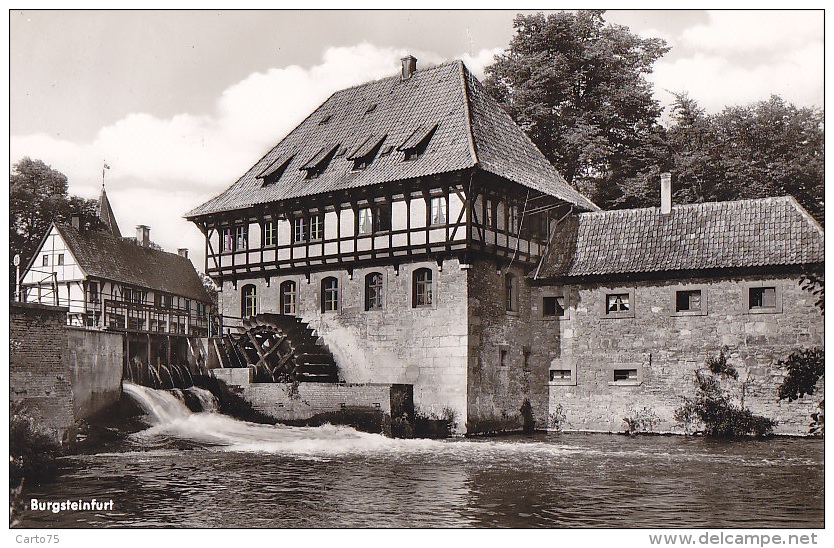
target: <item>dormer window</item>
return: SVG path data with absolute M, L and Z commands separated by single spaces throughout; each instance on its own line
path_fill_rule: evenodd
M 366 115 L 372 112 L 377 108 L 377 104 L 375 103 L 373 103 L 369 105 L 365 111 L 365 113 Z
M 319 125 L 323 125 L 327 124 L 330 120 L 331 119 L 331 115 L 329 114 L 325 114 L 319 122 Z
M 306 171 L 306 178 L 311 179 L 316 178 L 323 173 L 339 148 L 339 145 L 330 145 L 323 147 L 307 162 L 299 169 L 305 171 Z
M 423 155 L 427 148 L 430 141 L 438 126 L 437 123 L 433 125 L 424 125 L 420 126 L 413 132 L 409 136 L 396 150 L 404 152 L 404 160 L 408 161 L 417 159 Z
M 362 170 L 367 168 L 377 155 L 386 136 L 376 136 L 372 135 L 367 138 L 346 158 L 353 161 L 353 170 Z
M 293 155 L 288 158 L 280 158 L 270 164 L 255 177 L 259 179 L 263 180 L 262 186 L 265 187 L 278 181 L 285 171 L 293 158 Z

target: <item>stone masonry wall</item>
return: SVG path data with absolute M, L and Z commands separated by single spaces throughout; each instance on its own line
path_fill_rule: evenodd
M 121 393 L 121 385 L 124 357 L 123 334 L 93 331 L 67 326 L 68 350 L 67 356 L 73 391 L 75 419 L 81 420 L 118 401 Z
M 536 341 L 531 330 L 530 288 L 524 278 L 526 270 L 518 267 L 504 268 L 499 272 L 494 262 L 478 260 L 473 262 L 469 271 L 469 339 L 468 412 L 471 429 L 475 431 L 489 430 L 493 428 L 519 429 L 523 426 L 520 411 L 524 399 L 530 400 L 536 428 L 544 428 L 548 412 L 548 359 L 547 346 Z M 516 311 L 507 311 L 505 299 L 505 280 L 508 273 L 516 277 L 518 293 Z M 502 364 L 501 351 L 505 352 Z
M 228 385 L 242 388 L 241 396 L 256 410 L 278 420 L 286 421 L 305 420 L 321 413 L 342 411 L 347 408 L 361 408 L 378 409 L 384 413 L 390 414 L 392 384 L 361 384 L 299 383 L 297 394 L 290 394 L 290 385 L 279 383 L 250 383 L 248 369 L 214 369 L 213 374 Z
M 51 434 L 56 441 L 67 442 L 71 440 L 74 422 L 74 402 L 70 374 L 67 368 L 67 351 L 66 308 L 26 303 L 10 303 L 10 398 L 13 403 L 20 403 L 45 431 Z
M 294 280 L 298 289 L 297 315 L 314 328 L 336 358 L 340 379 L 348 383 L 413 384 L 415 409 L 417 413 L 440 416 L 445 408 L 453 409 L 457 416 L 460 433 L 466 423 L 467 403 L 467 274 L 456 259 L 447 259 L 440 268 L 434 261 L 402 263 L 398 272 L 390 265 L 354 269 L 351 276 L 345 269 L 312 273 L 309 284 L 303 275 L 270 278 L 268 286 L 265 280 L 239 281 L 236 290 L 228 283 L 223 283 L 223 314 L 240 316 L 240 289 L 249 282 L 256 285 L 260 312 L 279 312 L 280 284 L 286 280 Z M 417 308 L 412 307 L 412 276 L 418 268 L 431 268 L 434 285 L 434 300 L 431 307 Z M 382 272 L 384 301 L 382 310 L 365 311 L 364 301 L 365 276 L 372 272 Z M 339 312 L 321 312 L 321 279 L 332 275 L 339 280 Z
M 794 402 L 778 401 L 776 391 L 784 376 L 784 370 L 776 367 L 776 361 L 785 358 L 794 350 L 823 345 L 823 318 L 813 303 L 815 297 L 798 287 L 798 277 L 759 276 L 727 279 L 689 279 L 661 282 L 633 282 L 620 285 L 587 284 L 564 287 L 569 301 L 568 318 L 560 320 L 538 320 L 533 322 L 534 338 L 545 347 L 542 351 L 552 357 L 551 368 L 564 370 L 575 369 L 575 385 L 557 385 L 551 382 L 549 403 L 551 413 L 561 409 L 565 417 L 564 430 L 622 431 L 626 428 L 622 418 L 646 407 L 660 419 L 655 431 L 683 431 L 672 417 L 684 397 L 694 395 L 694 372 L 725 346 L 728 360 L 741 374 L 738 382 L 721 382 L 739 396 L 745 382 L 745 405 L 754 412 L 779 421 L 775 433 L 806 434 L 811 415 L 823 393 Z M 778 287 L 781 292 L 781 313 L 749 313 L 744 298 L 750 283 Z M 698 287 L 706 297 L 706 315 L 679 316 L 673 313 L 674 290 Z M 604 295 L 612 290 L 633 292 L 633 317 L 609 318 L 603 312 Z M 638 370 L 640 379 L 631 386 L 612 382 L 612 368 L 633 368 Z M 535 287 L 533 291 L 532 307 L 541 306 L 540 296 L 554 292 L 554 287 Z

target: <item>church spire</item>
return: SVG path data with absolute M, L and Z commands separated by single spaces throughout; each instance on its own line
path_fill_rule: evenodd
M 105 162 L 102 172 L 102 187 L 99 201 L 97 214 L 100 219 L 108 228 L 113 235 L 118 238 L 121 238 L 121 234 L 119 229 L 111 206 L 107 197 L 104 181 L 104 170 L 110 168 Z

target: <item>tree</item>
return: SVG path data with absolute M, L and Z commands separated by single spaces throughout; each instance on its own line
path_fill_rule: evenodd
M 64 174 L 48 166 L 42 161 L 25 157 L 12 166 L 10 178 L 10 255 L 20 254 L 23 268 L 27 265 L 53 220 L 68 222 L 73 215 L 79 215 L 87 226 L 94 225 L 98 222 L 96 214 L 97 201 L 68 195 L 68 180 Z
M 675 202 L 683 203 L 754 198 L 791 194 L 822 224 L 824 214 L 824 136 L 823 113 L 821 109 L 798 108 L 776 96 L 764 101 L 745 106 L 728 107 L 718 114 L 708 115 L 687 94 L 678 94 L 672 110 L 673 122 L 666 133 L 676 179 Z
M 658 121 L 661 110 L 644 75 L 651 73 L 653 63 L 669 50 L 663 39 L 641 38 L 622 26 L 607 24 L 600 9 L 570 13 L 518 15 L 514 21 L 516 32 L 507 51 L 496 57 L 496 63 L 486 68 L 485 88 L 495 97 L 538 147 L 574 187 L 587 194 L 601 206 L 634 207 L 658 192 L 654 181 L 664 166 L 657 163 L 666 153 L 663 130 Z

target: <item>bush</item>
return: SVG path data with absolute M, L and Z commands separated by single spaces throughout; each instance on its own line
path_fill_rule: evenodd
M 21 519 L 26 506 L 21 498 L 24 484 L 35 485 L 53 480 L 58 474 L 57 458 L 61 455 L 61 448 L 54 438 L 41 430 L 37 425 L 36 421 L 21 404 L 11 402 L 10 407 L 10 424 L 9 441 L 10 463 L 9 473 L 10 489 L 10 527 L 18 527 L 22 525 Z
M 787 367 L 787 374 L 778 390 L 778 396 L 780 400 L 785 399 L 792 401 L 799 399 L 806 395 L 813 395 L 818 381 L 825 374 L 824 350 L 816 347 L 794 352 L 785 360 L 778 360 L 777 365 Z
M 10 466 L 10 488 L 22 486 L 25 480 L 28 484 L 38 484 L 52 480 L 58 473 L 57 459 L 61 453 L 61 447 L 54 438 L 43 431 L 37 426 L 36 419 L 29 414 L 25 407 L 19 404 L 10 403 L 10 432 L 9 436 Z
M 684 398 L 684 404 L 675 411 L 675 420 L 684 424 L 687 432 L 692 424 L 701 423 L 704 435 L 716 437 L 736 437 L 751 436 L 761 437 L 771 434 L 776 422 L 768 418 L 756 415 L 749 410 L 735 404 L 727 391 L 723 389 L 720 383 L 721 378 L 738 379 L 738 373 L 732 366 L 727 364 L 722 350 L 719 356 L 706 361 L 707 369 L 700 369 L 695 371 L 696 392 L 694 398 Z
M 639 433 L 648 433 L 653 431 L 655 426 L 659 423 L 659 419 L 654 411 L 647 407 L 643 407 L 641 410 L 632 409 L 629 414 L 622 419 L 627 424 L 627 434 L 632 435 Z

